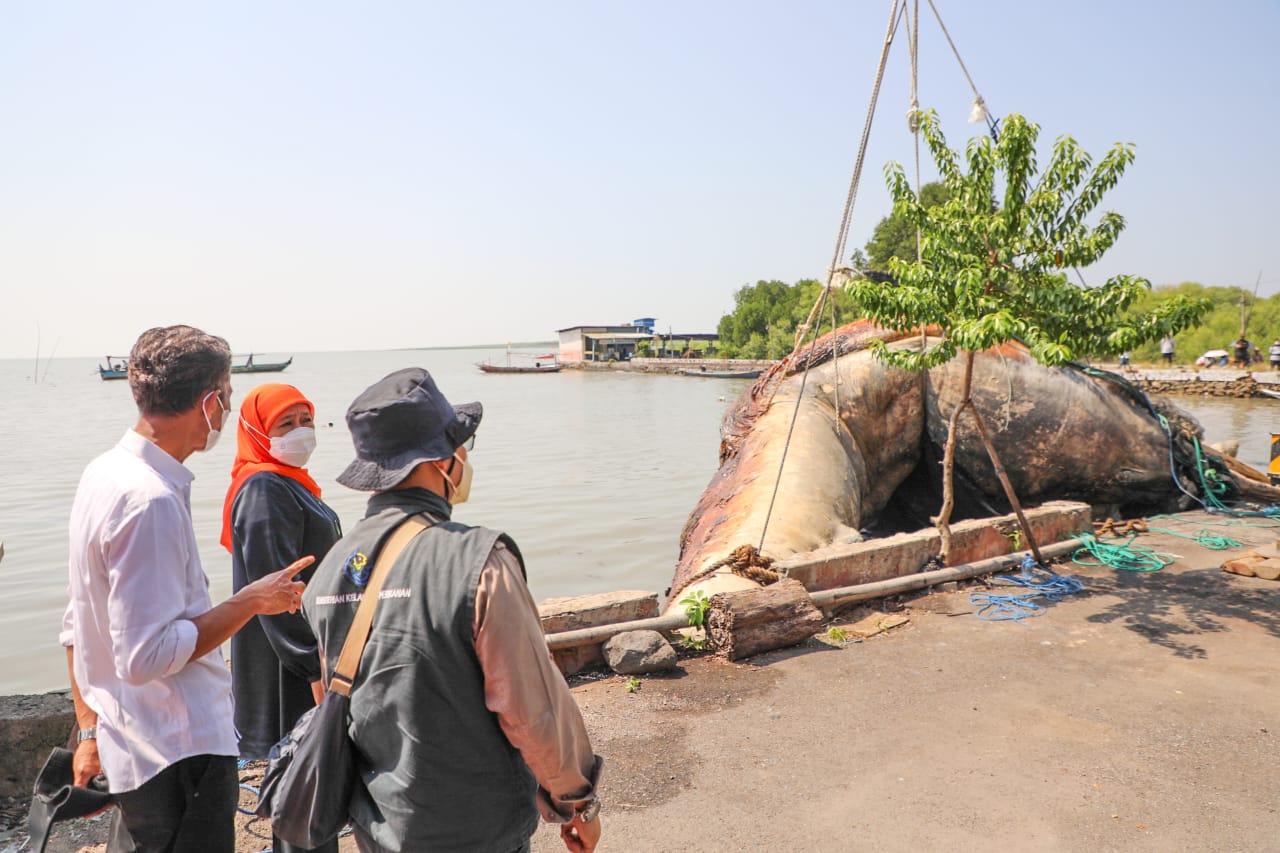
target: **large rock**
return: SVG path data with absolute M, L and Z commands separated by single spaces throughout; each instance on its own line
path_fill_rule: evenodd
M 641 590 L 622 590 L 613 592 L 549 599 L 538 605 L 541 623 L 545 633 L 550 634 L 650 618 L 658 615 L 658 593 Z M 602 660 L 600 643 L 593 643 L 581 646 L 556 650 L 553 655 L 556 664 L 566 676 L 600 664 Z
M 69 737 L 75 725 L 74 710 L 69 693 L 65 691 L 34 695 L 0 696 L 0 797 L 30 797 L 36 776 L 54 747 L 67 746 Z
M 603 645 L 603 653 L 606 661 L 615 672 L 626 675 L 648 673 L 676 668 L 678 658 L 673 648 L 659 632 L 650 630 L 640 630 L 621 633 L 613 637 Z

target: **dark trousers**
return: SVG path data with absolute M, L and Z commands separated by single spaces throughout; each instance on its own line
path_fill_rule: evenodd
M 299 847 L 277 837 L 273 833 L 272 840 L 272 853 L 338 853 L 339 842 L 337 837 L 316 848 L 305 848 Z
M 168 767 L 136 790 L 115 795 L 119 811 L 114 815 L 107 853 L 235 853 L 234 817 L 238 798 L 238 776 L 235 757 L 200 755 L 183 759 Z
M 385 849 L 371 838 L 359 825 L 353 822 L 352 826 L 358 849 L 362 853 L 385 853 Z M 531 839 L 524 842 L 521 846 L 512 851 L 504 851 L 501 853 L 528 853 L 531 849 Z M 497 850 L 490 853 L 498 853 Z

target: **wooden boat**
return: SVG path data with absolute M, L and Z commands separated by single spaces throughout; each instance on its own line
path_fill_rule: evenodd
M 107 366 L 99 365 L 98 370 L 101 379 L 108 380 L 126 379 L 128 360 L 124 357 L 115 357 L 108 355 L 106 358 Z
M 480 363 L 476 365 L 485 373 L 521 374 L 532 373 L 558 373 L 562 368 L 561 364 L 555 363 L 546 365 L 530 366 L 509 366 Z
M 255 362 L 252 352 L 239 362 L 233 360 L 231 367 L 231 374 L 280 372 L 289 367 L 292 361 L 292 357 L 280 362 Z M 128 357 L 115 357 L 107 355 L 106 358 L 107 366 L 99 365 L 98 370 L 101 379 L 108 380 L 127 379 L 128 373 Z
M 682 375 L 722 379 L 754 379 L 759 377 L 762 373 L 761 369 L 735 371 L 731 370 L 707 370 L 703 368 L 696 369 L 682 369 L 678 372 Z
M 292 357 L 282 362 L 255 363 L 251 352 L 243 363 L 238 364 L 233 361 L 231 368 L 231 373 L 255 373 L 280 372 L 286 369 L 292 363 Z
M 543 355 L 532 355 L 517 353 L 515 357 L 531 360 L 534 364 L 512 364 L 512 353 L 507 349 L 505 364 L 495 364 L 491 362 L 477 363 L 477 367 L 482 371 L 488 373 L 512 374 L 553 373 L 559 372 L 562 368 L 555 353 L 550 353 Z

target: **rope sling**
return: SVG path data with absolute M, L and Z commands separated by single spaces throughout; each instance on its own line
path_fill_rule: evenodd
M 865 116 L 857 152 L 825 284 L 805 322 L 798 326 L 794 343 L 795 352 L 799 351 L 806 335 L 810 336 L 810 348 L 816 344 L 819 321 L 829 299 L 832 332 L 839 327 L 835 303 L 829 296 L 838 285 L 837 278 L 847 274 L 840 263 L 846 252 L 851 220 L 888 58 L 898 27 L 907 22 L 910 65 L 910 107 L 907 114 L 908 128 L 914 136 L 916 192 L 920 191 L 919 115 L 918 92 L 918 40 L 919 0 L 912 0 L 910 12 L 906 0 L 893 0 L 872 87 L 871 97 Z M 762 552 L 778 494 L 807 381 L 814 359 L 806 359 L 764 522 L 755 551 Z M 986 119 L 992 134 L 996 133 L 997 125 L 992 119 L 933 1 L 927 0 L 974 95 L 970 120 Z M 832 334 L 832 360 L 835 365 L 834 398 L 837 415 L 840 411 L 839 340 Z M 921 252 L 921 238 L 917 229 L 917 261 Z

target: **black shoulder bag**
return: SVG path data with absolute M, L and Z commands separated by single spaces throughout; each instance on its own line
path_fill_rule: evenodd
M 415 514 L 396 528 L 379 554 L 321 704 L 305 713 L 290 732 L 270 750 L 268 767 L 261 783 L 256 815 L 270 818 L 275 836 L 304 848 L 315 848 L 335 837 L 348 820 L 349 804 L 360 781 L 354 759 L 354 747 L 349 736 L 350 692 L 371 627 L 372 619 L 387 572 L 410 541 L 431 525 Z

